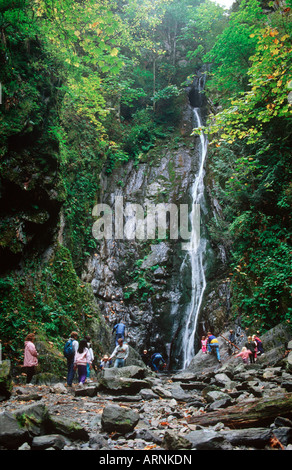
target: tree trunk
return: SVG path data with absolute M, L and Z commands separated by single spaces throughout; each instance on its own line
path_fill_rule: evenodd
M 276 418 L 280 416 L 291 419 L 292 417 L 292 393 L 288 393 L 277 399 L 258 399 L 252 402 L 240 405 L 236 405 L 215 411 L 205 413 L 199 416 L 194 416 L 187 419 L 189 424 L 197 424 L 203 426 L 212 426 L 221 421 L 226 426 L 233 428 L 237 428 L 260 427 L 272 424 Z

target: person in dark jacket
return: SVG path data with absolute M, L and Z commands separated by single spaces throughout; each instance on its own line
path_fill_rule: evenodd
M 150 360 L 150 355 L 148 350 L 144 349 L 142 355 L 141 354 L 141 359 L 146 366 L 149 366 Z
M 255 341 L 253 341 L 251 336 L 248 336 L 248 340 L 245 344 L 245 347 L 250 351 L 249 360 L 250 358 L 250 363 L 254 363 L 255 361 L 255 354 L 257 346 Z
M 156 373 L 164 367 L 166 367 L 166 363 L 161 354 L 159 353 L 154 353 L 151 357 L 151 367 Z
M 125 338 L 125 325 L 123 321 L 119 321 L 113 328 L 112 333 L 116 332 L 116 336 L 115 341 L 117 347 L 118 344 L 118 339 L 121 338 L 124 340 Z

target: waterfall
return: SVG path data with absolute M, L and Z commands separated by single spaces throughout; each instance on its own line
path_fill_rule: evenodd
M 191 269 L 191 299 L 186 311 L 184 329 L 182 338 L 183 358 L 183 369 L 188 366 L 195 353 L 195 337 L 198 317 L 206 285 L 205 271 L 204 266 L 204 257 L 206 249 L 207 241 L 204 237 L 199 234 L 196 225 L 198 218 L 198 212 L 204 201 L 204 166 L 207 153 L 207 139 L 203 132 L 200 133 L 199 160 L 199 168 L 194 182 L 192 188 L 192 208 L 190 217 L 191 221 L 191 237 L 185 259 L 182 264 L 181 269 L 183 269 L 186 261 L 186 257 L 189 257 L 189 261 Z M 193 108 L 195 127 L 200 128 L 202 124 L 200 112 L 200 108 Z

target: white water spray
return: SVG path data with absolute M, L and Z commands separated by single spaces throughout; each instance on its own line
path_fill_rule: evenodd
M 191 271 L 191 299 L 188 307 L 186 313 L 185 329 L 183 335 L 183 369 L 188 366 L 195 353 L 194 344 L 198 317 L 206 285 L 204 265 L 204 257 L 207 243 L 206 239 L 201 236 L 197 226 L 194 225 L 196 220 L 198 220 L 198 211 L 204 200 L 204 166 L 207 153 L 207 148 L 208 142 L 206 137 L 203 132 L 200 133 L 199 164 L 199 169 L 192 188 L 192 210 L 190 215 L 192 227 L 191 234 L 191 238 L 188 249 L 187 255 L 190 259 Z M 202 124 L 199 108 L 194 108 L 193 110 L 197 129 L 203 125 Z

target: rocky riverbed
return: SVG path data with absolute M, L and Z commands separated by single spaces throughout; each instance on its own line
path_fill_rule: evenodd
M 291 350 L 284 350 L 271 364 L 269 351 L 254 364 L 243 364 L 240 358 L 231 357 L 219 365 L 215 357 L 199 354 L 201 366 L 205 362 L 205 368 L 196 372 L 191 369 L 171 374 L 167 373 L 155 374 L 146 367 L 128 366 L 121 369 L 108 369 L 104 374 L 92 375 L 92 382 L 67 388 L 64 383 L 31 386 L 14 384 L 10 397 L 1 402 L 0 423 L 0 449 L 41 450 L 46 449 L 115 451 L 120 450 L 169 451 L 196 450 L 292 450 L 292 393 Z

